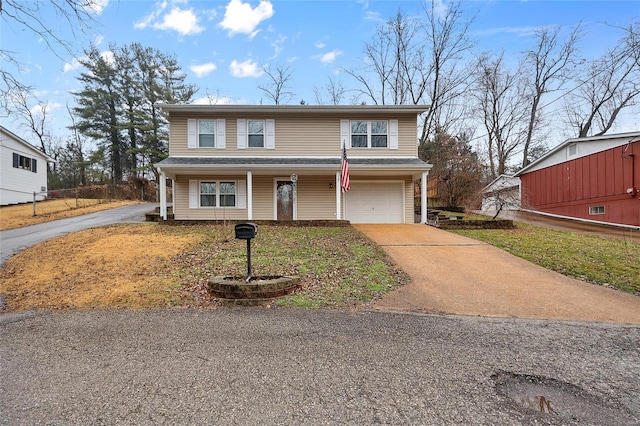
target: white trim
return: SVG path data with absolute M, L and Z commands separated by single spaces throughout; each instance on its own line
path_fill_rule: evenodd
M 339 170 L 336 174 L 335 188 L 336 190 L 336 218 L 337 220 L 341 220 L 342 215 L 341 214 L 341 204 L 342 206 L 341 199 L 341 179 L 340 172 Z
M 241 209 L 247 209 L 247 180 L 236 180 L 236 208 Z
M 253 192 L 252 175 L 252 171 L 247 171 L 247 180 L 246 178 L 247 188 L 246 192 L 247 200 L 246 204 L 247 212 L 247 219 L 252 221 L 253 217 Z
M 348 151 L 351 147 L 350 132 L 350 120 L 346 119 L 340 119 L 340 128 L 341 136 L 340 148 L 342 151 L 343 145 Z
M 225 119 L 217 119 L 216 124 L 215 148 L 219 149 L 226 149 L 226 123 Z
M 274 177 L 273 180 L 273 220 L 277 221 L 277 182 L 282 181 L 291 182 L 291 176 L 287 176 L 285 177 Z M 297 197 L 293 195 L 293 221 L 297 221 Z
M 199 180 L 195 179 L 189 179 L 189 209 L 197 209 L 199 206 L 199 198 L 200 194 L 199 189 Z
M 423 172 L 421 179 L 421 223 L 427 223 L 427 186 L 428 182 L 427 180 L 428 172 Z
M 237 119 L 237 150 L 243 150 L 247 148 L 247 140 L 246 119 Z
M 388 127 L 389 149 L 394 150 L 399 149 L 398 126 L 398 120 L 388 120 Z
M 197 138 L 197 119 L 187 119 L 188 148 L 191 149 L 195 149 L 198 147 Z
M 640 226 L 628 225 L 587 219 L 574 217 L 570 216 L 566 216 L 543 212 L 534 210 L 526 209 L 521 209 L 522 212 L 532 213 L 540 215 L 545 216 L 573 221 L 588 223 L 607 226 L 617 228 L 621 228 L 635 230 L 640 231 Z
M 167 220 L 167 210 L 166 187 L 166 177 L 165 173 L 161 171 L 160 174 L 160 185 L 159 189 L 160 193 L 160 216 L 162 220 Z
M 264 148 L 269 149 L 275 149 L 275 119 L 265 119 L 264 139 L 265 137 L 264 144 Z

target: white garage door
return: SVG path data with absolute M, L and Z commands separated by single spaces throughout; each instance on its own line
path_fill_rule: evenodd
M 399 182 L 395 183 L 379 182 L 351 182 L 351 188 L 345 195 L 345 218 L 353 223 L 404 223 L 403 196 L 403 183 Z

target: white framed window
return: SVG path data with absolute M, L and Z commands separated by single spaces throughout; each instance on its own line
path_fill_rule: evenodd
M 187 119 L 187 145 L 189 149 L 207 148 L 226 149 L 226 130 L 225 119 L 199 119 Z
M 212 182 L 202 181 L 199 186 L 200 196 L 200 207 L 217 207 L 217 182 Z
M 603 205 L 599 206 L 590 206 L 589 209 L 589 215 L 598 215 L 605 214 L 605 206 Z
M 247 120 L 247 121 L 248 148 L 265 148 L 265 124 L 264 120 Z
M 397 129 L 397 121 L 393 120 L 392 123 L 386 120 L 351 120 L 349 123 L 350 137 L 350 148 L 389 148 L 391 139 L 389 130 L 390 124 L 394 124 L 394 128 Z M 390 148 L 397 149 L 397 132 L 396 130 L 395 143 L 396 146 Z
M 238 207 L 237 202 L 237 181 L 199 181 L 199 207 Z
M 219 182 L 219 205 L 222 207 L 236 207 L 236 182 Z
M 203 148 L 215 148 L 216 120 L 198 120 L 198 127 L 197 125 L 198 132 L 197 137 L 198 143 L 198 147 Z
M 33 172 L 33 173 L 37 173 L 37 160 L 29 157 L 23 156 L 17 153 L 13 153 L 13 167 Z

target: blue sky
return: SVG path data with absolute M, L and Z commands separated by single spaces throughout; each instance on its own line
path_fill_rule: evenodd
M 355 84 L 340 71 L 345 68 L 359 68 L 363 63 L 363 46 L 375 32 L 376 26 L 390 17 L 400 8 L 408 15 L 422 14 L 422 2 L 413 0 L 382 1 L 310 0 L 235 0 L 213 1 L 177 0 L 96 0 L 94 15 L 98 24 L 76 40 L 64 23 L 49 10 L 43 9 L 44 17 L 61 37 L 74 41 L 75 57 L 60 49 L 55 55 L 34 35 L 20 28 L 2 23 L 2 49 L 16 52 L 23 66 L 20 73 L 22 82 L 33 86 L 42 100 L 49 103 L 50 125 L 54 133 L 64 134 L 67 123 L 65 104 L 73 105 L 73 97 L 68 93 L 79 88 L 76 78 L 80 72 L 76 58 L 92 43 L 102 51 L 108 51 L 109 43 L 116 43 L 121 47 L 134 41 L 175 55 L 187 76 L 187 81 L 200 87 L 196 100 L 208 93 L 219 97 L 218 102 L 254 104 L 267 101 L 257 87 L 268 83 L 268 78 L 261 70 L 267 65 L 290 65 L 293 72 L 290 89 L 296 94 L 290 103 L 298 103 L 302 98 L 308 103 L 315 103 L 314 87 L 325 85 L 329 75 L 342 81 L 347 89 Z M 586 33 L 582 46 L 584 56 L 599 55 L 619 38 L 621 33 L 610 26 L 625 26 L 640 18 L 640 1 L 477 1 L 465 1 L 464 7 L 475 19 L 471 33 L 478 43 L 477 50 L 504 51 L 512 58 L 529 46 L 531 32 L 543 26 L 554 25 L 574 26 L 582 20 Z M 16 122 L 1 116 L 4 126 L 21 134 Z

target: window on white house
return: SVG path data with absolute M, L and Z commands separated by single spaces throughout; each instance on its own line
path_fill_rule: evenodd
M 200 207 L 216 207 L 216 194 L 217 196 L 216 189 L 216 182 L 200 182 Z
M 236 207 L 236 186 L 235 182 L 220 182 L 220 201 L 219 205 L 222 207 Z
M 589 208 L 589 214 L 592 215 L 596 215 L 605 214 L 605 206 L 592 206 L 590 207 Z
M 351 121 L 351 148 L 388 148 L 388 125 L 387 121 Z
M 198 147 L 215 147 L 215 135 L 216 131 L 215 126 L 215 120 L 198 120 Z
M 262 120 L 248 120 L 247 123 L 248 145 L 249 148 L 264 148 L 264 136 L 265 122 Z
M 29 157 L 26 157 L 16 153 L 13 153 L 13 167 L 30 171 L 37 174 L 37 160 Z

